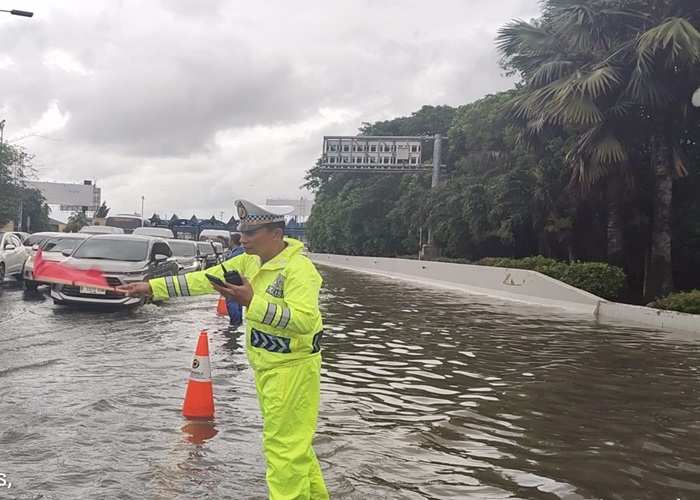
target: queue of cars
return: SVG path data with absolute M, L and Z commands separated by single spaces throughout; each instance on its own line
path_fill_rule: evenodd
M 199 242 L 164 238 L 146 231 L 139 234 L 126 235 L 121 233 L 88 230 L 77 233 L 63 233 L 45 232 L 26 235 L 15 233 L 0 233 L 0 284 L 7 277 L 14 276 L 16 280 L 23 281 L 27 290 L 34 290 L 43 285 L 50 285 L 50 295 L 56 305 L 92 305 L 135 306 L 143 304 L 144 300 L 125 296 L 115 291 L 92 287 L 43 283 L 34 276 L 34 262 L 37 251 L 41 248 L 42 260 L 61 262 L 78 269 L 96 269 L 103 273 L 109 285 L 115 287 L 133 282 L 145 281 L 154 278 L 188 273 L 205 269 L 224 261 L 223 246 L 219 243 Z M 152 230 L 158 228 L 143 228 Z

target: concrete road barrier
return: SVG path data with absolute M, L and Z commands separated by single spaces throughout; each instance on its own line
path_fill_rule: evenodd
M 700 334 L 700 316 L 611 302 L 534 271 L 452 263 L 391 258 L 365 257 L 310 253 L 311 260 L 317 264 L 389 276 L 416 282 L 458 289 L 466 292 L 487 295 L 532 304 L 558 307 L 580 313 L 588 313 L 603 321 L 631 323 L 668 331 L 680 330 Z

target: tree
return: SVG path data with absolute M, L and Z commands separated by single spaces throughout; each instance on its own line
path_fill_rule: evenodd
M 19 212 L 19 202 L 21 198 L 21 191 L 13 178 L 12 171 L 20 160 L 19 153 L 17 149 L 3 142 L 0 146 L 0 226 L 4 226 L 7 222 L 17 219 Z
M 49 206 L 45 203 L 45 199 L 39 190 L 33 189 L 24 189 L 22 196 L 22 212 L 23 216 L 22 227 L 29 231 L 33 232 L 46 231 L 49 227 L 49 215 L 51 211 Z
M 316 192 L 315 203 L 307 225 L 307 237 L 315 250 L 347 254 L 396 256 L 409 253 L 414 254 L 418 248 L 419 230 L 422 224 L 421 213 L 418 208 L 422 200 L 428 197 L 430 189 L 430 174 L 331 173 L 322 171 L 317 161 L 316 166 L 307 172 L 305 187 Z M 364 123 L 360 129 L 361 135 L 378 135 L 423 136 L 437 133 L 446 134 L 456 111 L 448 106 L 424 106 L 409 117 L 402 117 L 372 124 Z M 423 157 L 429 159 L 432 155 L 432 145 L 423 149 Z
M 31 163 L 33 156 L 28 154 L 23 148 L 4 143 L 0 147 L 0 227 L 11 220 L 17 221 L 22 213 L 21 228 L 28 230 L 37 231 L 46 229 L 48 225 L 48 218 L 49 208 L 39 190 L 25 188 L 24 178 L 34 175 L 35 171 Z
M 690 96 L 700 83 L 700 32 L 694 27 L 700 25 L 700 12 L 693 0 L 545 0 L 543 17 L 533 24 L 515 20 L 499 32 L 499 49 L 511 67 L 521 72 L 525 81 L 524 93 L 510 102 L 511 115 L 521 121 L 525 135 L 537 135 L 548 125 L 571 127 L 579 133 L 578 142 L 567 157 L 575 180 L 589 186 L 606 175 L 627 165 L 632 157 L 631 153 L 641 138 L 649 150 L 650 168 L 654 183 L 650 260 L 645 285 L 645 298 L 665 295 L 673 289 L 671 258 L 671 222 L 673 178 L 687 174 L 689 168 L 682 142 L 686 130 L 697 122 L 698 114 L 690 108 Z
M 64 232 L 79 232 L 81 228 L 85 227 L 89 224 L 86 215 L 84 211 L 74 211 L 70 216 L 66 225 Z

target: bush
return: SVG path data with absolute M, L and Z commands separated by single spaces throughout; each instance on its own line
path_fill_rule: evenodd
M 564 267 L 562 275 L 558 279 L 572 286 L 576 287 L 603 298 L 611 300 L 616 298 L 620 292 L 625 281 L 625 273 L 621 268 L 604 263 L 598 262 L 576 262 Z
M 673 293 L 662 299 L 658 303 L 658 307 L 662 309 L 694 314 L 700 314 L 700 290 L 695 289 L 689 292 L 685 292 Z

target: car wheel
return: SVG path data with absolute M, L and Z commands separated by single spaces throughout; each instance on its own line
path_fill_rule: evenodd
M 4 280 L 5 276 L 5 265 L 1 263 L 0 264 L 0 282 L 1 284 Z

